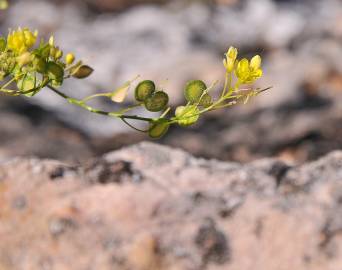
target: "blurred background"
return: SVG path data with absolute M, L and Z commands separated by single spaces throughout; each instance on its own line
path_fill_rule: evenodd
M 240 48 L 240 57 L 248 57 L 257 53 L 263 57 L 264 76 L 257 84 L 262 87 L 273 86 L 272 90 L 254 99 L 247 105 L 210 113 L 201 119 L 198 124 L 190 128 L 172 128 L 168 135 L 157 142 L 185 149 L 197 156 L 245 162 L 264 157 L 276 157 L 297 164 L 314 159 L 328 152 L 342 147 L 342 1 L 337 0 L 82 0 L 11 0 L 9 9 L 0 13 L 1 33 L 6 34 L 9 28 L 24 26 L 39 30 L 40 34 L 47 37 L 54 33 L 56 42 L 65 50 L 73 52 L 96 70 L 94 74 L 85 81 L 71 80 L 61 89 L 72 96 L 80 97 L 99 91 L 110 91 L 139 74 L 145 79 L 153 79 L 170 94 L 173 106 L 182 103 L 183 88 L 186 81 L 193 79 L 203 79 L 208 85 L 218 79 L 222 82 L 224 74 L 221 58 L 230 45 Z M 91 114 L 69 104 L 49 91 L 43 91 L 32 99 L 0 96 L 0 159 L 32 155 L 45 158 L 55 158 L 68 161 L 80 162 L 126 145 L 149 139 L 146 135 L 131 130 L 117 120 Z M 117 108 L 105 100 L 99 100 L 97 106 L 113 110 Z

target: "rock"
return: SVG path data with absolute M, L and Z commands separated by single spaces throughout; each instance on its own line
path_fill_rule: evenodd
M 324 269 L 339 270 L 342 266 L 341 204 L 342 198 L 342 151 L 336 151 L 316 161 L 295 167 L 275 159 L 264 159 L 245 164 L 198 159 L 183 151 L 148 143 L 141 143 L 108 154 L 92 165 L 70 166 L 57 161 L 26 158 L 13 159 L 0 165 L 0 269 L 124 269 L 151 270 L 244 269 L 267 270 L 309 269 L 318 270 Z M 93 175 L 90 182 L 86 176 L 101 167 L 112 168 L 112 173 L 104 174 L 97 180 Z M 129 164 L 129 171 L 141 174 L 141 181 L 134 181 L 133 174 L 119 168 L 119 164 Z M 105 181 L 106 177 L 111 180 L 115 175 L 122 175 L 126 181 Z

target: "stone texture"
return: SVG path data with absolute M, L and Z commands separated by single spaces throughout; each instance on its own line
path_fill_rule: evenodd
M 43 269 L 76 269 L 189 270 L 207 269 L 212 270 L 286 270 L 290 269 L 337 270 L 342 269 L 342 151 L 336 151 L 316 161 L 295 167 L 275 159 L 262 159 L 246 164 L 224 162 L 195 158 L 183 151 L 148 143 L 141 143 L 106 155 L 101 158 L 74 167 L 59 161 L 17 158 L 0 165 L 0 270 Z

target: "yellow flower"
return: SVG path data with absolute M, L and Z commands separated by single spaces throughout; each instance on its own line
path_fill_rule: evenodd
M 23 29 L 19 28 L 18 30 L 10 32 L 7 38 L 7 47 L 15 53 L 19 55 L 26 52 L 32 47 L 33 47 L 36 42 L 37 37 L 38 33 L 36 30 L 33 34 L 33 32 L 26 28 Z
M 248 83 L 246 84 L 252 83 L 256 80 L 260 78 L 262 76 L 263 72 L 261 68 L 261 58 L 258 54 L 249 61 L 245 58 L 239 61 L 236 68 L 235 73 L 240 83 Z
M 236 48 L 232 47 L 230 47 L 227 52 L 226 55 L 225 60 L 224 58 L 223 63 L 227 71 L 228 72 L 232 72 L 234 70 L 236 59 L 237 59 L 238 51 Z

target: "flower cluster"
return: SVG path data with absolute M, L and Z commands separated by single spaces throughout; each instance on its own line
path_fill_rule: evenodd
M 38 30 L 33 33 L 28 29 L 27 28 L 23 29 L 18 28 L 20 29 L 10 32 L 7 38 L 7 46 L 9 50 L 13 51 L 16 55 L 20 55 L 25 52 L 26 52 L 30 49 L 35 45 L 38 34 Z
M 185 103 L 172 110 L 169 104 L 169 97 L 165 90 L 157 86 L 152 80 L 143 80 L 136 85 L 134 93 L 134 104 L 118 111 L 109 112 L 89 106 L 89 101 L 95 98 L 107 98 L 116 103 L 121 103 L 125 101 L 130 87 L 135 79 L 127 82 L 114 91 L 98 93 L 81 99 L 76 99 L 68 96 L 57 88 L 67 79 L 72 78 L 84 79 L 92 73 L 93 69 L 79 61 L 75 61 L 75 56 L 71 53 L 65 54 L 55 43 L 53 35 L 46 42 L 42 38 L 38 44 L 38 31 L 32 31 L 27 28 L 19 29 L 10 32 L 6 37 L 0 37 L 0 80 L 3 84 L 0 88 L 1 93 L 15 96 L 20 95 L 33 96 L 45 88 L 50 89 L 70 103 L 81 107 L 93 113 L 119 118 L 132 128 L 149 134 L 150 137 L 158 138 L 164 135 L 171 125 L 188 126 L 197 122 L 204 113 L 234 105 L 241 101 L 245 103 L 252 97 L 267 89 L 256 89 L 251 86 L 246 89 L 240 89 L 240 85 L 252 84 L 262 76 L 261 58 L 258 54 L 250 60 L 245 58 L 238 60 L 238 50 L 232 46 L 228 50 L 223 61 L 226 73 L 224 86 L 219 95 L 212 93 L 217 83 L 214 83 L 208 87 L 202 80 L 191 80 L 184 85 L 184 93 Z M 159 117 L 144 117 L 127 113 L 141 106 L 152 113 L 160 112 Z M 147 123 L 146 129 L 142 130 L 137 128 L 127 120 L 142 121 Z M 8 89 L 15 85 L 14 89 Z
M 60 86 L 66 78 L 72 77 L 83 78 L 91 74 L 92 70 L 90 67 L 83 65 L 80 61 L 73 65 L 75 58 L 73 54 L 68 53 L 63 60 L 64 52 L 55 45 L 53 35 L 47 42 L 42 39 L 37 45 L 38 31 L 32 31 L 27 28 L 19 28 L 16 30 L 10 31 L 7 37 L 0 37 L 0 80 L 9 79 L 2 88 L 2 92 L 15 95 L 24 94 L 32 96 L 36 94 L 44 87 L 48 85 Z M 12 83 L 16 83 L 18 90 L 9 90 L 5 88 Z
M 250 61 L 248 59 L 244 58 L 240 60 L 237 60 L 238 52 L 236 48 L 230 47 L 226 54 L 226 58 L 222 61 L 226 69 L 227 73 L 230 73 L 234 71 L 239 83 L 242 84 L 250 84 L 254 82 L 262 76 L 263 72 L 261 68 L 261 57 L 258 55 L 254 56 Z

